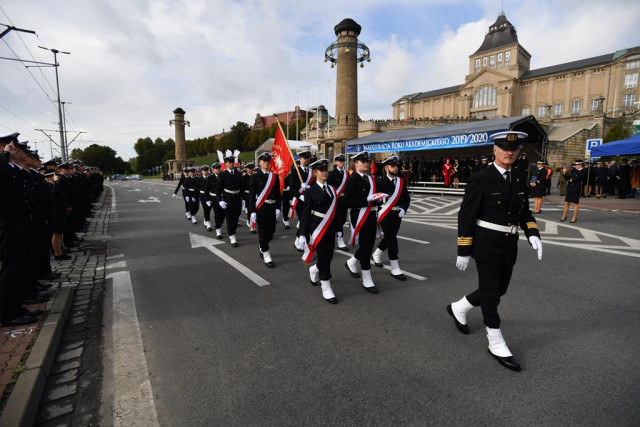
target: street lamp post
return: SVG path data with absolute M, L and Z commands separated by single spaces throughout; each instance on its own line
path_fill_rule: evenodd
M 70 52 L 66 52 L 55 49 L 51 49 L 41 46 L 38 47 L 42 49 L 51 51 L 54 55 L 54 65 L 56 78 L 57 94 L 57 98 L 59 118 L 59 122 L 60 142 L 62 161 L 65 162 L 67 161 L 67 152 L 64 134 L 62 114 L 62 107 L 60 97 L 58 70 L 57 53 L 66 54 L 70 54 Z

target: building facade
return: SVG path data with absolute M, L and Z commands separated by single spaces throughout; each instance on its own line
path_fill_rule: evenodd
M 640 46 L 604 55 L 533 70 L 530 69 L 531 54 L 519 43 L 515 28 L 502 13 L 490 27 L 480 48 L 469 57 L 469 71 L 462 85 L 405 95 L 393 103 L 393 116 L 395 120 L 456 117 L 463 118 L 498 118 L 532 114 L 541 122 L 550 120 L 562 122 L 583 120 L 604 114 L 613 117 L 638 110 L 639 93 L 638 78 L 640 70 Z

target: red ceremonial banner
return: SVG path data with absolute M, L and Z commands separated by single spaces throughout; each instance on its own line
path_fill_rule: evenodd
M 280 192 L 282 193 L 284 189 L 285 178 L 289 173 L 294 162 L 285 138 L 280 127 L 278 127 L 272 147 L 272 160 L 270 166 L 270 171 L 280 176 Z

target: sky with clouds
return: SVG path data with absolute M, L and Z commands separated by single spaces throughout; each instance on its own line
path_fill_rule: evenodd
M 174 108 L 183 107 L 192 126 L 187 129 L 187 139 L 208 136 L 222 131 L 238 121 L 253 123 L 257 112 L 265 115 L 293 108 L 297 100 L 302 109 L 320 102 L 335 111 L 335 70 L 323 62 L 324 49 L 336 39 L 333 26 L 348 16 L 363 26 L 360 38 L 370 48 L 372 61 L 359 71 L 359 113 L 362 119 L 382 119 L 392 117 L 392 103 L 402 95 L 461 84 L 468 71 L 468 57 L 481 45 L 485 33 L 501 11 L 502 0 L 361 0 L 356 2 L 289 0 L 28 0 L 5 0 L 0 5 L 0 23 L 36 31 L 37 35 L 11 32 L 0 41 L 0 57 L 52 62 L 53 56 L 38 45 L 72 53 L 58 56 L 61 100 L 66 102 L 68 131 L 86 130 L 69 148 L 83 148 L 93 143 L 112 147 L 125 159 L 135 156 L 133 145 L 140 136 L 167 139 L 175 134 L 169 124 Z M 609 53 L 640 44 L 640 34 L 637 30 L 640 5 L 632 0 L 529 0 L 519 2 L 504 0 L 505 15 L 516 26 L 520 43 L 532 54 L 532 69 Z M 58 129 L 54 68 L 26 68 L 19 62 L 1 59 L 0 70 L 0 133 L 21 132 L 24 139 L 37 142 L 40 150 L 49 155 L 49 140 L 34 128 Z

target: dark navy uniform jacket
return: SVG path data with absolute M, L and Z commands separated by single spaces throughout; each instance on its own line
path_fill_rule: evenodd
M 280 190 L 279 175 L 272 172 L 274 182 L 270 192 L 264 199 L 268 201 L 273 201 L 273 203 L 266 202 L 262 204 L 260 210 L 256 211 L 256 201 L 266 186 L 268 179 L 268 175 L 260 170 L 251 175 L 249 187 L 249 200 L 247 208 L 249 213 L 257 212 L 257 216 L 262 217 L 275 217 L 275 210 L 281 208 L 281 197 Z
M 476 261 L 497 265 L 514 265 L 517 257 L 518 234 L 513 234 L 492 230 L 476 225 L 477 219 L 504 226 L 519 226 L 525 233 L 526 237 L 535 236 L 540 237 L 537 224 L 529 208 L 528 193 L 528 183 L 524 175 L 511 168 L 512 178 L 511 185 L 493 164 L 487 168 L 472 175 L 466 187 L 464 196 L 458 216 L 458 256 L 473 256 Z

